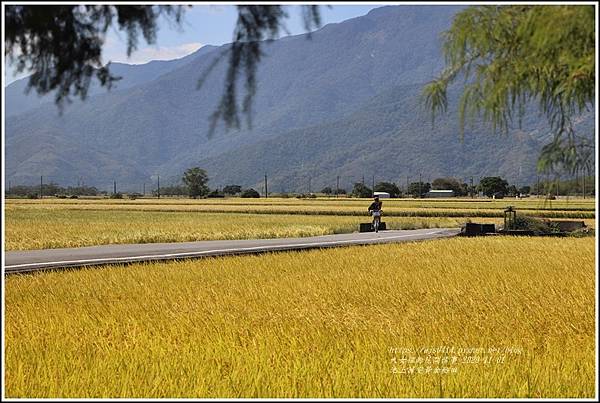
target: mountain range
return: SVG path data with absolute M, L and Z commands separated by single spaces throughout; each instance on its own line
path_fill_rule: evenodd
M 477 122 L 467 128 L 461 140 L 456 109 L 459 88 L 452 88 L 449 95 L 451 109 L 433 125 L 421 99 L 422 86 L 440 72 L 444 65 L 440 36 L 461 6 L 400 6 L 377 7 L 366 15 L 335 24 L 329 24 L 308 35 L 291 36 L 263 44 L 264 56 L 257 70 L 258 90 L 253 103 L 252 126 L 228 131 L 221 126 L 209 137 L 209 119 L 223 92 L 227 60 L 219 63 L 199 90 L 198 79 L 227 46 L 206 46 L 182 59 L 138 65 L 111 64 L 111 72 L 124 78 L 110 91 L 93 84 L 87 100 L 72 102 L 60 115 L 51 95 L 40 98 L 33 94 L 23 95 L 26 78 L 6 87 L 6 180 L 16 184 L 38 184 L 40 176 L 63 185 L 73 185 L 83 178 L 86 184 L 109 190 L 116 179 L 121 190 L 140 191 L 143 183 L 153 184 L 159 174 L 163 185 L 178 182 L 184 170 L 195 165 L 207 170 L 212 188 L 232 183 L 260 189 L 265 172 L 269 177 L 269 191 L 307 191 L 309 180 L 313 191 L 325 186 L 334 187 L 337 175 L 345 189 L 361 179 L 402 183 L 417 180 L 419 173 L 425 181 L 442 176 L 465 178 L 498 175 L 518 184 L 534 182 L 536 161 L 542 146 L 551 140 L 546 119 L 532 107 L 521 127 L 511 129 L 506 135 L 494 134 L 488 126 Z M 593 109 L 579 117 L 577 131 L 594 138 Z

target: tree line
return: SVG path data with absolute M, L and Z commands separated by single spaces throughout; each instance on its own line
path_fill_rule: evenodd
M 105 191 L 99 191 L 96 187 L 90 186 L 75 186 L 63 187 L 53 182 L 46 184 L 29 186 L 23 185 L 12 186 L 6 189 L 6 195 L 31 198 L 38 198 L 41 196 L 53 196 L 61 198 L 65 198 L 69 197 L 74 198 L 81 196 L 99 196 L 109 194 Z
M 455 196 L 474 196 L 482 194 L 488 197 L 505 197 L 526 196 L 531 194 L 552 196 L 561 195 L 582 195 L 585 190 L 585 195 L 595 195 L 595 176 L 583 176 L 579 178 L 568 180 L 541 180 L 531 185 L 517 186 L 498 176 L 482 177 L 478 184 L 468 184 L 452 177 L 435 178 L 431 183 L 422 181 L 410 182 L 407 187 L 402 189 L 397 183 L 383 181 L 377 183 L 372 189 L 362 182 L 355 182 L 350 193 L 344 188 L 333 189 L 327 186 L 319 192 L 327 196 L 338 195 L 348 195 L 352 197 L 368 198 L 373 196 L 375 192 L 387 192 L 392 198 L 407 197 L 420 198 L 425 197 L 430 190 L 452 190 Z M 207 172 L 199 167 L 193 167 L 188 169 L 183 173 L 180 184 L 159 187 L 150 192 L 154 197 L 167 196 L 186 196 L 192 198 L 238 196 L 244 198 L 258 198 L 262 195 L 254 188 L 247 188 L 234 184 L 227 185 L 222 188 L 211 189 L 208 185 L 209 179 Z M 76 198 L 80 196 L 108 196 L 112 198 L 122 198 L 124 194 L 116 192 L 99 191 L 95 186 L 73 186 L 65 187 L 52 183 L 29 186 L 18 185 L 9 187 L 6 191 L 7 196 L 38 198 L 42 196 L 52 196 L 62 198 Z M 143 197 L 141 193 L 128 193 L 129 198 Z M 315 197 L 311 194 L 301 194 L 297 197 Z M 285 197 L 289 194 L 276 194 Z
M 577 195 L 583 195 L 585 188 L 585 195 L 595 195 L 595 181 L 593 176 L 561 181 L 557 180 L 541 180 L 532 185 L 517 186 L 498 176 L 480 178 L 479 184 L 468 184 L 451 177 L 436 178 L 431 183 L 419 181 L 409 183 L 407 189 L 401 190 L 397 184 L 389 182 L 379 182 L 372 189 L 361 182 L 355 183 L 351 192 L 351 197 L 372 197 L 375 192 L 387 192 L 392 198 L 403 197 L 409 197 L 420 198 L 425 197 L 430 190 L 452 190 L 455 196 L 475 196 L 481 193 L 487 197 L 520 197 L 532 194 L 554 196 L 564 194 Z M 321 193 L 331 194 L 331 188 L 324 188 Z

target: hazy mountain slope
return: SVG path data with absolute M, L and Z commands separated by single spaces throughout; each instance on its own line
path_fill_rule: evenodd
M 390 181 L 405 184 L 407 174 L 411 181 L 417 181 L 420 172 L 424 181 L 443 176 L 454 176 L 464 179 L 473 175 L 476 181 L 481 176 L 501 175 L 512 182 L 529 183 L 535 178 L 535 167 L 539 151 L 550 139 L 548 124 L 532 111 L 523 122 L 522 129 L 513 128 L 508 134 L 494 134 L 488 125 L 476 124 L 467 128 L 463 142 L 460 138 L 456 110 L 452 107 L 446 116 L 439 118 L 432 127 L 420 101 L 421 84 L 393 88 L 377 96 L 345 118 L 335 122 L 305 128 L 260 141 L 246 148 L 225 153 L 218 157 L 201 160 L 200 166 L 205 167 L 214 179 L 213 186 L 235 183 L 262 188 L 264 172 L 269 174 L 269 186 L 272 191 L 307 191 L 310 176 L 313 192 L 325 186 L 335 187 L 336 176 L 340 175 L 340 185 L 348 189 L 364 177 L 369 187 L 375 174 L 375 181 Z M 593 139 L 593 111 L 589 111 L 576 129 Z M 455 89 L 449 94 L 451 105 L 457 105 L 458 94 Z
M 210 46 L 204 46 L 192 54 L 178 59 L 166 61 L 153 61 L 139 65 L 133 65 L 121 63 L 111 63 L 110 68 L 111 74 L 122 78 L 113 84 L 112 91 L 125 89 L 151 81 L 166 73 L 175 69 L 191 61 L 195 58 L 203 55 L 213 50 L 216 47 Z M 54 102 L 54 92 L 40 96 L 33 90 L 28 93 L 26 91 L 29 78 L 27 77 L 16 81 L 7 86 L 5 90 L 6 102 L 6 116 L 12 116 L 32 110 L 46 103 L 50 103 Z M 106 88 L 100 86 L 96 79 L 93 79 L 88 92 L 88 97 L 109 92 Z
M 399 6 L 373 10 L 368 15 L 325 27 L 312 34 L 310 41 L 303 35 L 285 38 L 265 46 L 265 57 L 259 68 L 259 90 L 255 100 L 254 131 L 243 130 L 223 136 L 221 131 L 211 140 L 207 139 L 208 117 L 213 111 L 222 92 L 226 63 L 222 61 L 199 92 L 196 88 L 198 78 L 220 51 L 215 50 L 147 83 L 90 98 L 86 103 L 70 105 L 60 117 L 53 105 L 49 104 L 7 120 L 7 149 L 12 151 L 15 138 L 34 136 L 40 130 L 53 130 L 52 134 L 68 143 L 81 144 L 90 149 L 102 149 L 119 159 L 125 160 L 147 175 L 181 160 L 190 160 L 190 155 L 206 157 L 250 144 L 267 136 L 340 117 L 388 86 L 419 81 L 441 65 L 438 34 L 448 26 L 456 7 L 417 7 Z M 28 151 L 28 164 L 7 154 L 7 172 L 17 180 L 36 179 L 40 173 L 31 171 L 30 166 L 47 145 L 41 143 Z M 101 168 L 97 174 L 85 173 L 90 183 L 96 180 L 105 182 Z M 55 177 L 58 182 L 84 173 L 69 171 Z M 70 154 L 69 158 L 76 164 L 77 155 Z
M 376 174 L 395 180 L 406 171 L 429 170 L 432 175 L 501 174 L 515 169 L 516 155 L 520 155 L 522 176 L 531 178 L 544 133 L 544 118 L 534 114 L 524 137 L 526 142 L 516 147 L 512 140 L 473 132 L 462 145 L 459 141 L 456 114 L 451 113 L 432 132 L 428 117 L 419 112 L 417 99 L 420 87 L 442 68 L 439 34 L 449 26 L 453 15 L 459 8 L 454 6 L 395 6 L 375 9 L 365 16 L 326 26 L 307 39 L 305 35 L 289 37 L 266 44 L 264 57 L 258 69 L 258 92 L 254 101 L 253 129 L 225 132 L 219 127 L 213 138 L 208 138 L 208 120 L 222 93 L 226 59 L 217 66 L 201 89 L 197 89 L 198 79 L 224 47 L 211 50 L 166 73 L 127 88 L 96 95 L 85 102 L 70 105 L 60 117 L 54 105 L 48 104 L 6 120 L 6 179 L 18 183 L 36 183 L 43 174 L 51 180 L 69 185 L 84 175 L 87 184 L 110 184 L 115 178 L 123 189 L 130 187 L 136 190 L 154 174 L 175 178 L 186 168 L 197 165 L 208 167 L 212 185 L 223 183 L 255 184 L 266 171 L 273 175 L 273 184 L 298 188 L 311 168 L 314 186 L 331 182 L 337 174 L 348 177 Z M 513 151 L 510 158 L 503 157 L 509 148 Z

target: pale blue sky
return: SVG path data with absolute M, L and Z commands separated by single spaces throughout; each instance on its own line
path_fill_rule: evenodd
M 138 45 L 138 49 L 128 58 L 126 54 L 126 35 L 113 28 L 109 29 L 103 50 L 103 62 L 113 61 L 134 64 L 146 63 L 151 60 L 167 60 L 182 57 L 196 50 L 203 45 L 221 45 L 232 41 L 233 30 L 237 17 L 237 13 L 235 5 L 214 4 L 216 5 L 196 5 L 190 8 L 186 8 L 184 19 L 181 29 L 171 25 L 165 20 L 160 21 L 156 44 L 148 45 L 141 37 Z M 320 5 L 322 25 L 339 22 L 352 18 L 367 14 L 370 10 L 385 5 L 372 3 L 367 5 L 354 5 L 332 4 L 330 8 L 325 5 Z M 285 9 L 289 15 L 286 25 L 291 35 L 300 34 L 305 32 L 302 22 L 300 5 L 286 5 Z M 18 77 L 13 75 L 14 69 L 8 64 L 5 69 L 5 85 L 28 74 L 22 72 Z M 282 36 L 287 35 L 282 32 Z

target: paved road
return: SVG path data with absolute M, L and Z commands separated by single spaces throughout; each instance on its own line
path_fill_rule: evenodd
M 5 252 L 4 274 L 28 272 L 42 270 L 96 265 L 153 261 L 253 253 L 359 245 L 422 240 L 453 236 L 459 233 L 459 229 L 449 228 L 438 228 L 436 229 L 402 230 L 390 230 L 377 233 L 356 233 L 297 238 L 240 240 L 210 241 L 171 243 L 128 244 L 124 245 L 107 245 L 88 247 Z

